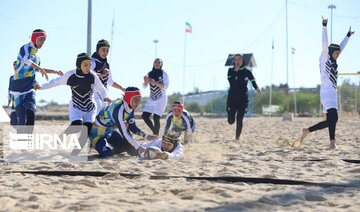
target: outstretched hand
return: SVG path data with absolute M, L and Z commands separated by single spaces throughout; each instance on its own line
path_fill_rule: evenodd
M 36 90 L 37 90 L 41 89 L 41 85 L 37 83 L 32 87 Z
M 42 74 L 43 78 L 44 76 L 47 81 L 48 81 L 48 76 L 46 72 L 43 68 L 39 67 L 38 71 Z
M 63 71 L 59 70 L 57 72 L 56 70 L 56 74 L 59 76 L 62 76 L 63 75 Z
M 145 148 L 141 146 L 137 149 L 139 155 L 144 152 L 145 152 Z
M 158 136 L 156 135 L 147 135 L 146 140 L 150 141 L 158 138 Z
M 151 85 L 156 85 L 156 81 L 154 79 L 150 78 L 148 80 Z
M 354 31 L 351 31 L 351 25 L 347 34 L 348 38 L 349 37 L 355 33 Z
M 167 152 L 160 152 L 162 153 L 158 153 L 156 157 L 158 159 L 167 160 L 169 157 L 169 153 Z
M 323 26 L 327 26 L 328 20 L 329 19 L 325 19 L 322 15 L 322 24 Z
M 146 76 L 144 76 L 143 88 L 146 88 L 148 84 L 148 79 L 150 79 Z

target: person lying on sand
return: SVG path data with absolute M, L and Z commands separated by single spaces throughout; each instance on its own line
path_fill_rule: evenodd
M 145 150 L 144 152 L 139 154 L 140 159 L 157 159 L 168 160 L 166 159 L 175 160 L 180 159 L 183 155 L 183 145 L 180 143 L 179 138 L 175 133 L 172 133 L 168 132 L 162 136 L 162 138 L 151 141 L 143 144 L 142 147 L 146 149 Z

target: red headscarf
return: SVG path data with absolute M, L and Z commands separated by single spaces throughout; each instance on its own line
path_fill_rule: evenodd
M 175 108 L 180 108 L 182 111 L 184 108 L 184 106 L 181 102 L 175 101 L 172 106 L 173 110 Z
M 141 94 L 140 90 L 136 90 L 132 91 L 125 91 L 124 100 L 130 107 L 130 103 L 133 97 L 140 96 L 141 96 Z
M 42 37 L 46 37 L 47 36 L 45 31 L 41 30 L 37 30 L 33 31 L 31 38 L 31 40 L 36 47 L 36 42 L 38 38 Z

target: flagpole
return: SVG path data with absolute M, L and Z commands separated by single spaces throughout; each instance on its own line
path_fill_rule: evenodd
M 185 29 L 184 42 L 184 52 L 183 67 L 183 84 L 182 99 L 183 105 L 185 102 L 185 75 L 186 59 L 186 37 L 187 37 L 186 35 L 187 33 Z
M 92 17 L 92 0 L 88 0 L 88 9 L 87 26 L 87 54 L 91 55 L 91 33 Z
M 297 113 L 297 106 L 296 91 L 295 71 L 294 62 L 294 56 L 296 49 L 292 47 L 291 50 L 292 63 L 293 77 L 294 94 L 294 117 L 296 117 Z
M 270 87 L 269 102 L 269 117 L 271 116 L 272 102 L 272 82 L 273 84 L 272 79 L 273 72 L 274 60 L 274 40 L 273 38 L 272 45 L 272 55 L 271 66 L 270 81 Z
M 111 31 L 111 44 L 114 48 L 113 43 L 113 39 L 114 29 L 114 24 L 115 12 L 113 12 L 112 26 Z M 112 54 L 112 50 L 113 48 L 110 48 L 110 61 L 109 61 L 111 64 Z

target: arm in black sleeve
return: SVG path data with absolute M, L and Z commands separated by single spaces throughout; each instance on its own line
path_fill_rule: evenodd
M 144 138 L 146 138 L 146 136 L 147 134 L 140 129 L 136 124 L 135 120 L 134 111 L 132 111 L 129 115 L 128 119 L 127 120 L 127 121 L 129 128 L 130 131 Z
M 248 77 L 250 81 L 252 84 L 252 86 L 255 87 L 253 88 L 257 90 L 258 88 L 258 86 L 252 73 L 253 72 L 248 71 Z
M 235 76 L 233 74 L 233 70 L 234 69 L 230 68 L 229 67 L 227 77 L 230 84 L 231 86 L 234 82 L 235 84 Z

